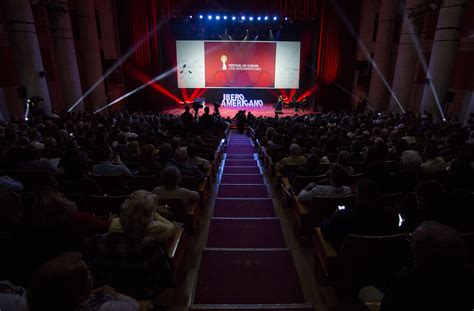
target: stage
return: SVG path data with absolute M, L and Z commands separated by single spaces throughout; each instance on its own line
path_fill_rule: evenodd
M 259 117 L 274 117 L 275 113 L 274 104 L 264 104 L 263 107 L 221 107 L 219 110 L 221 116 L 225 118 L 229 117 L 232 118 L 236 115 L 239 110 L 244 110 L 247 112 L 251 112 L 254 116 Z M 307 115 L 318 114 L 314 112 L 312 107 L 308 107 L 304 112 L 300 109 L 296 113 L 293 108 L 284 108 L 279 116 L 280 117 L 285 117 L 299 115 Z M 170 109 L 169 108 L 162 111 L 163 114 L 181 115 L 184 111 L 184 105 L 180 105 Z M 214 112 L 212 103 L 205 106 L 210 108 L 211 115 Z M 199 115 L 204 114 L 204 109 L 199 109 Z M 191 112 L 194 113 L 194 112 L 191 108 Z

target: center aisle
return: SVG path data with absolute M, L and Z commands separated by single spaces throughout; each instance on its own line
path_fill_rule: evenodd
M 210 223 L 207 245 L 203 251 L 192 309 L 224 309 L 228 310 L 245 308 L 252 310 L 268 309 L 279 310 L 312 310 L 312 305 L 306 304 L 291 253 L 286 245 L 279 219 L 275 217 L 275 211 L 269 191 L 257 162 L 254 147 L 246 136 L 233 131 L 230 136 L 221 180 L 219 185 L 213 216 Z

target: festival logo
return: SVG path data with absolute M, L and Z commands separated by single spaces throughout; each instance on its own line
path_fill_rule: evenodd
M 220 59 L 222 63 L 222 70 L 227 70 L 226 62 L 228 61 L 228 57 L 224 54 L 225 55 L 221 55 Z
M 264 105 L 263 101 L 258 99 L 255 99 L 247 100 L 243 94 L 223 94 L 223 98 L 221 103 L 221 107 L 263 107 Z

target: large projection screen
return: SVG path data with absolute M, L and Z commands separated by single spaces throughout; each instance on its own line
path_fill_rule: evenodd
M 299 89 L 300 64 L 300 42 L 278 41 L 178 41 L 176 43 L 178 88 L 247 88 L 270 89 Z

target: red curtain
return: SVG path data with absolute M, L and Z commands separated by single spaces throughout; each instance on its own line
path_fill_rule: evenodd
M 158 4 L 159 0 L 135 0 L 130 2 L 130 8 L 132 32 L 132 39 L 134 44 L 135 52 L 133 55 L 133 62 L 136 67 L 145 70 L 150 68 L 152 55 L 159 55 L 159 50 L 157 25 L 159 20 L 158 15 Z
M 330 84 L 335 81 L 338 76 L 339 71 L 340 45 L 340 33 L 338 29 L 337 19 L 335 17 L 331 9 L 325 1 L 321 1 L 320 15 L 320 23 L 319 36 L 318 51 L 316 69 L 317 80 L 325 84 Z

